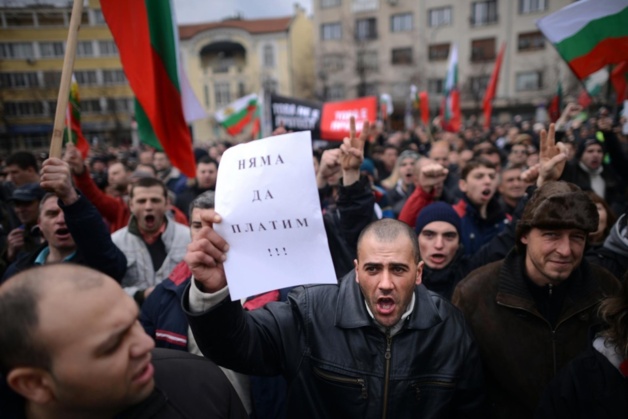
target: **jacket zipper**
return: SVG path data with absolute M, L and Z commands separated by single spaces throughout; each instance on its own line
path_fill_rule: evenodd
M 385 366 L 384 387 L 383 404 L 382 419 L 386 419 L 387 415 L 387 410 L 389 389 L 390 371 L 391 351 L 392 337 L 390 334 L 390 329 L 388 329 L 386 333 L 386 351 L 384 356 L 385 360 Z
M 552 334 L 552 353 L 554 376 L 557 372 L 557 364 L 556 341 L 556 332 L 559 327 L 564 323 L 570 319 L 596 305 L 598 303 L 594 303 L 587 306 L 567 317 L 558 322 L 555 328 L 552 328 L 551 324 L 544 318 L 531 311 L 527 310 L 523 308 L 510 305 L 499 302 L 496 304 L 506 307 L 514 309 L 523 311 L 532 315 L 544 321 L 548 326 Z
M 367 393 L 366 388 L 365 379 L 344 377 L 338 376 L 325 372 L 319 368 L 315 367 L 313 369 L 314 373 L 325 379 L 331 381 L 345 384 L 358 385 L 361 387 L 361 399 L 367 399 Z

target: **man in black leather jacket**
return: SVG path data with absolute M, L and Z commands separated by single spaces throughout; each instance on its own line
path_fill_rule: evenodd
M 239 302 L 230 302 L 222 263 L 226 242 L 207 224 L 201 238 L 191 243 L 186 259 L 195 278 L 183 295 L 183 306 L 197 342 L 203 354 L 221 365 L 244 373 L 260 375 L 283 374 L 288 381 L 287 417 L 312 418 L 387 418 L 466 418 L 481 417 L 484 395 L 481 366 L 476 345 L 460 313 L 441 297 L 428 291 L 421 283 L 422 264 L 414 231 L 399 221 L 387 219 L 370 224 L 359 237 L 355 268 L 339 284 L 300 287 L 291 293 L 286 303 L 271 303 L 259 310 L 244 313 Z M 204 222 L 219 223 L 221 218 L 212 210 L 206 210 Z

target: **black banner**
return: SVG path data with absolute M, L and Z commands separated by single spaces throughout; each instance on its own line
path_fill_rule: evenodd
M 312 131 L 312 139 L 320 139 L 320 122 L 322 107 L 322 103 L 318 102 L 284 97 L 272 94 L 270 100 L 272 127 L 273 131 L 283 124 L 284 128 L 288 131 Z

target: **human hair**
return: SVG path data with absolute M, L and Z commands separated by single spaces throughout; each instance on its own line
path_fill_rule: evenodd
M 166 201 L 168 201 L 168 190 L 163 182 L 159 179 L 151 177 L 144 177 L 146 178 L 141 178 L 136 181 L 132 186 L 129 195 L 132 200 L 135 188 L 140 187 L 149 188 L 155 186 L 160 186 L 163 190 L 163 195 Z
M 420 261 L 420 253 L 417 236 L 413 229 L 403 222 L 393 219 L 382 219 L 373 222 L 366 226 L 359 235 L 357 243 L 357 256 L 359 260 L 359 251 L 363 238 L 372 233 L 378 241 L 391 242 L 398 238 L 401 235 L 405 235 L 411 242 L 414 260 L 418 264 Z
M 596 241 L 596 243 L 603 242 L 610 233 L 611 230 L 617 219 L 615 213 L 606 201 L 594 192 L 589 190 L 584 192 L 590 197 L 594 204 L 600 204 L 604 209 L 606 213 L 606 224 L 602 233 L 602 237 Z
M 189 218 L 191 221 L 192 213 L 195 208 L 204 209 L 213 209 L 215 205 L 215 191 L 205 191 L 199 195 L 190 203 L 189 210 Z
M 36 268 L 21 272 L 19 280 L 12 286 L 5 285 L 5 291 L 0 293 L 0 349 L 0 374 L 6 376 L 13 369 L 19 366 L 30 366 L 49 370 L 51 366 L 51 359 L 44 346 L 36 337 L 36 333 L 39 323 L 39 302 L 42 296 L 41 288 L 36 284 L 39 280 Z
M 21 170 L 25 170 L 29 168 L 33 168 L 35 172 L 38 172 L 38 166 L 36 158 L 33 154 L 27 151 L 18 151 L 8 157 L 5 162 L 5 166 L 10 166 L 14 165 L 18 166 Z
M 627 272 L 623 278 L 621 290 L 619 293 L 602 301 L 599 308 L 599 316 L 608 326 L 602 333 L 608 342 L 615 346 L 617 354 L 623 359 L 628 359 L 628 274 Z
M 197 167 L 200 164 L 214 164 L 218 169 L 219 164 L 217 161 L 209 156 L 204 156 L 200 158 L 197 163 Z
M 41 213 L 41 211 L 44 205 L 47 200 L 53 198 L 57 198 L 56 194 L 51 192 L 46 192 L 40 201 L 39 204 L 39 213 Z
M 471 171 L 481 167 L 485 167 L 491 169 L 496 169 L 496 165 L 490 161 L 482 157 L 474 157 L 466 163 L 464 167 L 461 172 L 461 179 L 466 180 L 468 176 Z

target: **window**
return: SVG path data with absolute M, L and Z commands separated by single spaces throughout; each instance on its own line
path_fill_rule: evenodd
M 435 27 L 448 25 L 452 25 L 452 8 L 450 7 L 446 7 L 430 9 L 428 13 L 428 23 L 430 27 Z
M 49 71 L 43 73 L 43 80 L 44 86 L 42 87 L 49 88 L 59 88 L 60 84 L 61 76 L 61 72 L 59 71 Z
M 81 100 L 80 104 L 81 110 L 82 112 L 87 113 L 98 113 L 102 112 L 102 108 L 101 104 L 100 99 L 88 99 L 86 100 Z
M 471 26 L 480 26 L 490 24 L 497 23 L 498 18 L 497 11 L 497 0 L 490 0 L 477 2 L 472 3 L 472 7 Z
M 21 88 L 34 87 L 38 87 L 39 83 L 38 82 L 37 73 L 33 72 L 29 72 L 25 73 L 0 73 L 0 87 Z
M 118 50 L 116 44 L 115 46 L 115 42 L 111 40 L 106 40 L 108 41 L 100 41 L 98 42 L 100 55 L 103 56 L 109 56 L 116 55 L 118 54 Z
M 81 85 L 97 85 L 97 76 L 95 70 L 82 70 L 80 71 L 74 71 L 74 75 L 78 84 Z
M 429 45 L 428 50 L 428 61 L 438 61 L 447 60 L 449 55 L 450 45 L 449 43 L 444 43 L 442 44 L 437 44 Z
M 539 30 L 535 32 L 521 33 L 518 37 L 518 51 L 526 51 L 544 49 L 545 47 L 545 38 Z
M 325 41 L 326 40 L 337 40 L 341 39 L 342 35 L 342 28 L 340 22 L 334 23 L 321 24 L 321 40 Z
M 527 91 L 538 90 L 542 88 L 542 73 L 538 71 L 530 71 L 526 72 L 521 72 L 516 74 L 516 91 Z
M 209 108 L 210 106 L 210 94 L 209 87 L 208 85 L 204 85 L 204 97 L 205 107 Z
M 441 94 L 443 93 L 444 85 L 444 79 L 428 79 L 428 89 L 427 89 L 429 94 Z
M 45 11 L 43 12 L 38 12 L 37 17 L 39 26 L 65 26 L 65 13 L 60 11 Z
M 367 18 L 363 19 L 358 19 L 356 22 L 356 26 L 355 35 L 357 40 L 372 40 L 377 38 L 376 22 L 376 18 Z
M 345 88 L 344 84 L 332 84 L 327 91 L 327 99 L 330 100 L 337 100 L 344 99 L 345 97 Z
M 480 76 L 473 76 L 469 77 L 469 81 L 470 89 L 474 96 L 483 95 L 487 87 L 490 80 L 490 76 L 484 75 Z
M 327 54 L 322 57 L 322 68 L 324 72 L 334 72 L 342 70 L 344 67 L 344 59 L 343 55 L 339 54 Z
M 376 49 L 369 51 L 358 51 L 357 56 L 357 62 L 358 72 L 363 71 L 377 71 L 378 67 L 378 58 Z
M 403 14 L 399 14 L 391 16 L 391 26 L 390 28 L 391 32 L 399 32 L 412 31 L 413 27 L 413 17 L 412 13 L 405 13 Z
M 20 102 L 4 102 L 4 114 L 7 116 L 23 117 L 34 116 L 44 116 L 44 107 L 42 102 L 38 101 L 24 101 Z
M 41 58 L 48 58 L 63 57 L 64 53 L 64 43 L 60 41 L 55 42 L 39 42 L 40 53 Z
M 77 51 L 76 49 L 77 56 L 82 57 L 90 57 L 94 56 L 94 54 L 93 45 L 91 41 L 79 41 L 77 44 Z
M 411 47 L 406 48 L 401 48 L 393 49 L 391 53 L 391 64 L 396 65 L 408 65 L 413 63 L 413 52 Z
M 107 110 L 113 112 L 129 112 L 133 111 L 133 100 L 126 98 L 107 98 Z
M 320 5 L 321 8 L 326 8 L 335 7 L 340 5 L 340 0 L 321 0 Z
M 124 72 L 120 68 L 115 70 L 103 70 L 103 80 L 104 84 L 122 84 L 126 83 Z
M 15 43 L 0 43 L 0 58 L 4 59 L 13 58 L 17 59 L 22 58 L 34 58 L 34 52 L 32 43 L 28 42 L 17 42 Z
M 272 45 L 265 45 L 263 49 L 263 60 L 264 66 L 268 68 L 272 68 L 275 66 L 275 62 L 274 49 Z
M 545 11 L 547 7 L 547 0 L 519 0 L 519 10 L 520 14 L 526 14 Z
M 30 27 L 34 26 L 33 13 L 29 12 L 5 12 L 5 18 L 7 27 Z
M 246 95 L 245 87 L 245 83 L 241 82 L 239 82 L 238 85 L 238 97 L 242 97 Z M 270 85 L 275 87 L 276 89 L 277 83 L 276 81 L 271 79 L 270 81 Z
M 94 20 L 94 24 L 97 25 L 102 25 L 106 23 L 101 9 L 94 9 L 93 12 Z
M 483 38 L 485 39 L 472 40 L 471 45 L 471 62 L 481 62 L 493 60 L 495 59 L 495 52 L 496 38 Z
M 230 87 L 229 83 L 222 82 L 214 84 L 215 101 L 217 107 L 222 107 L 228 105 L 231 101 L 230 91 Z
M 364 90 L 362 96 L 379 96 L 377 83 L 367 83 L 363 85 Z

